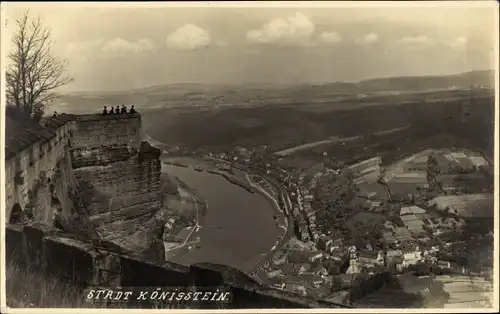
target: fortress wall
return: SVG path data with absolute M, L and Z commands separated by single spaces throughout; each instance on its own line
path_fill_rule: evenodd
M 99 286 L 116 285 L 123 286 L 150 287 L 161 286 L 187 286 L 194 290 L 203 290 L 203 287 L 226 287 L 233 293 L 233 301 L 228 308 L 333 308 L 342 307 L 337 304 L 313 300 L 313 299 L 262 286 L 237 270 L 221 265 L 209 266 L 212 264 L 185 266 L 173 263 L 144 261 L 122 252 L 113 252 L 76 239 L 72 236 L 46 228 L 39 224 L 34 224 L 29 226 L 11 225 L 6 225 L 6 260 L 7 264 L 14 261 L 20 265 L 26 265 L 36 261 L 42 271 L 49 275 L 57 275 L 59 279 L 83 286 Z M 205 303 L 200 306 L 210 306 Z
M 141 140 L 141 118 L 140 114 L 109 115 L 107 116 L 93 114 L 91 115 L 81 115 L 77 116 L 77 130 L 75 135 L 72 139 L 72 145 L 76 148 L 86 148 L 88 149 L 106 147 L 129 147 L 138 148 Z
M 68 145 L 68 142 L 75 127 L 74 121 L 67 118 L 50 130 L 46 129 L 44 130 L 50 134 L 50 138 L 41 138 L 16 154 L 10 158 L 6 160 L 5 167 L 6 207 L 6 216 L 7 222 L 10 218 L 11 212 L 15 204 L 19 204 L 22 210 L 29 206 L 41 206 L 39 212 L 47 212 L 47 202 L 42 200 L 30 200 L 30 194 L 36 195 L 35 190 L 46 186 L 46 179 L 53 177 L 57 167 L 57 163 L 65 154 L 65 150 Z M 21 135 L 19 140 L 22 141 Z
M 52 212 L 54 212 L 60 208 L 61 212 L 64 217 L 69 217 L 74 211 L 73 196 L 79 188 L 71 163 L 71 155 L 67 147 L 63 156 L 59 159 L 56 171 L 50 184 L 54 187 L 54 192 L 52 193 L 48 191 L 52 206 Z M 52 223 L 54 217 L 51 217 L 50 222 Z

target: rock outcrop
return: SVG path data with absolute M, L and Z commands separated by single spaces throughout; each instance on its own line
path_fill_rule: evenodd
M 132 251 L 141 252 L 151 252 L 151 246 L 159 247 L 150 238 L 156 238 L 157 228 L 155 220 L 155 215 L 162 206 L 161 163 L 159 159 L 162 151 L 151 146 L 146 142 L 141 141 L 140 114 L 118 116 L 115 120 L 108 116 L 78 116 L 77 129 L 77 135 L 71 146 L 72 160 L 75 176 L 79 186 L 79 197 L 89 216 L 89 220 L 95 227 L 101 239 L 112 241 Z M 152 259 L 164 258 L 159 254 L 146 254 L 147 259 L 150 255 Z
M 153 254 L 151 247 L 161 249 L 158 243 L 158 222 L 155 217 L 162 206 L 164 190 L 161 178 L 160 150 L 141 140 L 141 114 L 130 114 L 106 116 L 95 115 L 61 115 L 42 119 L 40 125 L 33 123 L 21 123 L 12 119 L 8 119 L 6 152 L 7 156 L 6 178 L 7 184 L 7 222 L 19 222 L 21 216 L 47 225 L 55 225 L 59 228 L 83 238 L 113 242 L 131 251 L 135 251 L 153 259 L 163 259 L 161 251 Z

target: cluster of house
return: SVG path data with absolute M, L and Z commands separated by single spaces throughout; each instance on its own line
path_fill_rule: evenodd
M 342 238 L 336 238 L 335 241 L 332 237 L 325 235 L 321 235 L 318 239 L 316 246 L 319 250 L 321 250 L 326 253 L 325 255 L 329 258 L 335 261 L 340 265 L 344 264 L 347 260 L 348 256 L 348 252 L 345 248 Z
M 415 205 L 401 207 L 399 217 L 390 221 L 385 221 L 381 234 L 383 241 L 389 244 L 395 244 L 398 249 L 385 252 L 374 251 L 370 249 L 363 249 L 351 255 L 352 248 L 346 250 L 343 246 L 341 239 L 333 239 L 329 236 L 325 235 L 320 235 L 314 228 L 309 229 L 313 232 L 313 239 L 317 248 L 325 252 L 329 257 L 342 263 L 348 254 L 351 265 L 349 272 L 354 273 L 358 272 L 362 268 L 367 268 L 392 264 L 401 269 L 409 265 L 413 265 L 424 260 L 430 261 L 433 263 L 438 263 L 434 253 L 440 250 L 435 246 L 428 250 L 421 251 L 416 244 L 419 241 L 429 240 L 430 235 L 438 235 L 447 231 L 463 227 L 466 221 L 458 217 L 443 217 L 435 218 L 430 216 L 425 209 Z M 304 189 L 304 194 L 302 207 L 304 211 L 309 219 L 310 226 L 314 226 L 314 213 L 310 205 L 312 199 L 312 195 L 308 193 L 309 189 Z M 301 230 L 307 240 L 308 230 L 305 222 Z M 311 181 L 310 187 L 313 188 L 314 183 L 321 174 L 317 174 Z M 371 204 L 373 209 L 381 206 L 380 201 L 375 204 Z M 440 262 L 442 267 L 446 267 L 445 262 Z
M 239 161 L 244 163 L 248 163 L 250 162 L 253 151 L 247 149 L 243 147 L 236 147 L 232 159 L 235 161 Z
M 323 165 L 322 169 L 317 169 L 308 182 L 307 186 L 305 186 L 305 176 L 303 175 L 299 176 L 298 189 L 297 187 L 298 208 L 294 209 L 294 215 L 297 221 L 302 241 L 311 241 L 317 242 L 321 235 L 321 234 L 317 227 L 316 216 L 311 204 L 314 198 L 312 191 L 316 188 L 321 177 L 328 173 L 334 173 L 338 174 L 338 170 L 332 170 Z M 357 163 L 350 166 L 348 168 L 351 172 L 355 174 L 355 183 L 376 182 L 380 176 L 381 170 L 380 172 L 381 158 L 379 157 L 375 157 Z M 374 209 L 381 208 L 381 201 L 370 201 L 369 209 Z M 300 212 L 304 214 L 305 219 L 301 217 Z
M 300 188 L 304 186 L 304 176 L 300 176 L 298 184 L 297 191 L 298 208 L 294 209 L 294 215 L 298 222 L 298 226 L 302 241 L 308 241 L 312 240 L 316 242 L 320 235 L 320 234 L 316 227 L 316 216 L 311 204 L 314 198 L 314 197 L 311 191 L 315 189 L 317 185 L 318 179 L 324 174 L 321 172 L 317 172 L 319 173 L 314 174 L 311 180 L 308 188 Z M 301 211 L 305 215 L 301 217 Z M 307 221 L 303 219 L 304 216 Z
M 240 146 L 235 147 L 233 151 L 228 152 L 224 152 L 214 153 L 210 152 L 208 155 L 211 157 L 216 157 L 228 161 L 234 162 L 238 162 L 244 164 L 250 164 L 256 161 L 254 157 L 258 157 L 260 158 L 265 155 L 265 151 L 267 150 L 267 146 L 263 145 L 252 149 L 250 149 Z M 266 166 L 268 167 L 271 165 L 267 164 Z
M 432 246 L 427 249 L 423 249 L 417 245 L 411 243 L 394 250 L 389 250 L 385 251 L 381 250 L 373 250 L 368 244 L 366 248 L 359 250 L 355 246 L 351 246 L 348 248 L 349 260 L 349 267 L 346 272 L 346 274 L 355 274 L 360 272 L 364 269 L 370 270 L 375 268 L 378 266 L 383 267 L 387 267 L 390 265 L 394 265 L 398 271 L 402 271 L 406 267 L 424 262 L 432 264 L 442 268 L 452 268 L 455 266 L 452 262 L 440 260 L 438 258 L 438 254 L 440 250 L 437 246 Z
M 268 280 L 273 287 L 284 290 L 306 295 L 311 295 L 316 294 L 323 289 L 326 289 L 328 293 L 332 278 L 322 263 L 325 253 L 313 250 L 308 250 L 299 249 L 292 250 L 282 255 L 274 260 L 273 264 L 279 268 L 267 272 Z
M 311 241 L 320 246 L 319 241 L 323 235 L 322 234 L 317 226 L 315 210 L 312 207 L 312 202 L 314 199 L 313 191 L 317 188 L 318 182 L 325 174 L 334 172 L 336 171 L 328 168 L 323 165 L 323 167 L 316 167 L 319 169 L 310 169 L 311 174 L 311 178 L 305 182 L 305 175 L 301 174 L 298 179 L 297 196 L 298 207 L 294 208 L 293 212 L 295 220 L 297 222 L 301 240 L 306 242 Z M 380 166 L 381 158 L 375 157 L 352 166 L 352 171 L 360 172 L 364 175 L 378 177 L 380 172 Z M 380 202 L 372 204 L 373 208 L 380 206 Z M 363 176 L 358 177 L 363 179 Z
M 414 241 L 417 239 L 423 241 L 429 240 L 429 236 L 436 236 L 447 231 L 461 229 L 465 224 L 464 219 L 455 216 L 445 217 L 432 217 L 428 215 L 426 210 L 418 206 L 413 205 L 402 207 L 401 209 L 399 217 L 390 221 L 385 221 L 381 234 L 383 242 L 390 244 L 398 243 L 404 241 Z

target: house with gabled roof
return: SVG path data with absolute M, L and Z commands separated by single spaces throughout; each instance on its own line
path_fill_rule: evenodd
M 358 253 L 358 262 L 362 267 L 366 267 L 378 265 L 383 265 L 384 263 L 384 255 L 382 251 L 363 250 Z
M 421 251 L 419 247 L 420 246 L 406 246 L 406 247 L 402 249 L 402 251 L 404 259 L 404 266 L 410 265 L 414 265 L 423 260 L 422 252 Z

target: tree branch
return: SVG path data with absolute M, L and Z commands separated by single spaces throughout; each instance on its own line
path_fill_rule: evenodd
M 40 17 L 34 18 L 30 18 L 29 11 L 26 11 L 20 19 L 16 20 L 17 30 L 12 39 L 13 49 L 8 56 L 12 64 L 7 68 L 6 77 L 7 100 L 9 105 L 14 106 L 22 111 L 26 117 L 32 118 L 35 113 L 40 113 L 50 103 L 55 99 L 55 90 L 60 87 L 69 83 L 73 80 L 66 75 L 67 61 L 54 55 L 52 51 L 51 33 L 49 29 L 44 26 Z

